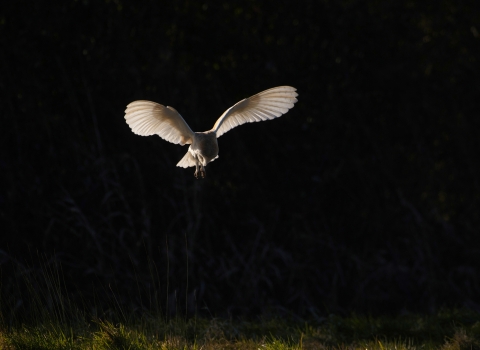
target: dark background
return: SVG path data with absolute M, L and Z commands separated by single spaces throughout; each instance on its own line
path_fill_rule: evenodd
M 256 315 L 268 312 L 292 313 L 306 318 L 332 312 L 398 313 L 407 311 L 434 312 L 442 306 L 480 308 L 480 261 L 479 240 L 480 210 L 479 119 L 480 75 L 480 13 L 478 1 L 383 1 L 367 0 L 239 1 L 66 1 L 56 3 L 12 1 L 1 5 L 0 20 L 0 180 L 0 262 L 2 307 L 10 312 L 29 312 L 32 289 L 48 304 L 55 304 L 59 296 L 97 313 L 119 306 L 136 311 L 185 312 L 212 315 Z M 206 180 L 195 180 L 192 169 L 174 167 L 187 150 L 156 137 L 134 136 L 123 119 L 124 107 L 135 99 L 149 99 L 176 108 L 195 131 L 209 130 L 223 111 L 241 99 L 280 84 L 298 88 L 298 104 L 278 120 L 240 126 L 219 139 L 220 158 L 208 166 Z

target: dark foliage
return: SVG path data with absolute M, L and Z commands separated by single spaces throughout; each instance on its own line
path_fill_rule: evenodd
M 480 221 L 479 109 L 480 93 L 480 5 L 475 1 L 277 1 L 146 1 L 142 2 L 70 0 L 56 3 L 11 1 L 0 7 L 0 104 L 1 128 L 0 255 L 2 306 L 11 311 L 28 310 L 29 284 L 51 304 L 61 297 L 50 290 L 60 290 L 69 300 L 103 312 L 113 304 L 139 310 L 155 310 L 172 314 L 187 308 L 218 315 L 233 314 L 253 315 L 271 310 L 314 316 L 327 311 L 399 312 L 403 310 L 434 311 L 441 305 L 479 307 L 480 267 L 478 238 Z M 209 166 L 206 180 L 194 180 L 193 171 L 174 167 L 186 150 L 155 137 L 134 136 L 123 119 L 124 106 L 136 99 L 150 99 L 176 108 L 196 131 L 208 130 L 225 109 L 245 97 L 279 84 L 297 87 L 300 101 L 288 114 L 275 121 L 242 126 L 219 138 L 220 158 Z M 59 271 L 63 280 L 61 287 L 49 289 L 48 271 Z

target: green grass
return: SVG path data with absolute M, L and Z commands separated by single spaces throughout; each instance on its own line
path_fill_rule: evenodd
M 0 310 L 0 349 L 205 349 L 375 349 L 442 349 L 446 350 L 463 349 L 480 349 L 480 314 L 469 310 L 445 310 L 432 315 L 408 314 L 397 316 L 374 316 L 351 314 L 345 318 L 338 315 L 318 316 L 309 320 L 272 316 L 247 319 L 188 317 L 169 318 L 166 305 L 162 310 L 161 302 L 150 302 L 158 308 L 136 308 L 128 299 L 118 300 L 112 288 L 109 302 L 103 304 L 85 300 L 79 304 L 72 300 L 64 282 L 61 266 L 57 264 L 44 264 L 39 274 L 32 274 L 28 268 L 18 268 L 14 273 L 16 284 L 3 284 L 0 278 Z M 175 315 L 181 315 L 186 309 L 181 309 L 183 302 L 176 300 L 180 308 Z M 154 292 L 152 299 L 160 293 Z
M 32 324 L 2 325 L 0 332 L 0 348 L 5 349 L 205 349 L 375 349 L 480 349 L 480 315 L 470 311 L 442 311 L 431 316 L 409 315 L 394 317 L 372 317 L 352 315 L 348 317 L 331 316 L 315 322 L 290 321 L 280 318 L 261 318 L 252 321 L 238 320 L 192 318 L 187 321 L 179 318 L 167 321 L 163 318 L 150 316 L 132 317 L 126 322 L 115 323 L 105 319 L 90 319 L 78 317 L 68 325 L 48 321 Z

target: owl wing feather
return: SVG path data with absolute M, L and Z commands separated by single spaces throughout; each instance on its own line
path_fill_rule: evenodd
M 222 115 L 216 122 L 212 130 L 216 132 L 217 137 L 219 137 L 228 131 L 242 124 L 247 123 L 273 119 L 279 117 L 287 112 L 292 108 L 297 101 L 296 96 L 298 96 L 295 88 L 288 86 L 281 86 L 266 90 L 240 101 L 225 111 Z
M 125 120 L 135 134 L 143 136 L 147 136 L 156 134 L 167 141 L 181 145 L 193 143 L 194 133 L 179 113 L 172 107 L 168 106 L 166 107 L 160 104 L 151 101 L 141 100 L 137 100 L 127 105 L 125 112 Z

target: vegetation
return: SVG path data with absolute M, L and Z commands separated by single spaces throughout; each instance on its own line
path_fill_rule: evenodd
M 461 349 L 480 349 L 480 315 L 464 311 L 443 311 L 432 316 L 406 315 L 394 318 L 386 317 L 362 317 L 354 315 L 344 318 L 332 315 L 316 322 L 306 322 L 273 318 L 259 318 L 255 320 L 198 319 L 194 318 L 187 320 L 178 318 L 167 321 L 152 316 L 126 320 L 117 323 L 102 319 L 88 320 L 80 317 L 67 325 L 55 322 L 46 322 L 35 325 L 18 325 L 14 327 L 4 327 L 0 332 L 0 344 L 3 349 L 191 349 L 268 349 L 274 350 L 307 349 L 442 349 L 446 350 Z
M 221 319 L 276 314 L 318 321 L 327 315 L 433 313 L 444 307 L 480 310 L 480 266 L 478 238 L 480 223 L 480 120 L 478 116 L 480 89 L 480 7 L 477 0 L 414 1 L 410 0 L 259 0 L 191 1 L 64 0 L 50 3 L 18 0 L 1 2 L 0 17 L 0 307 L 5 323 L 16 316 L 28 325 L 43 304 L 59 316 L 72 305 L 85 312 L 84 321 L 103 320 L 86 327 L 87 322 L 58 333 L 70 342 L 73 334 L 90 339 L 106 330 L 133 334 L 136 324 L 110 318 L 113 308 L 141 318 L 143 314 Z M 148 99 L 177 108 L 194 130 L 208 130 L 224 110 L 246 96 L 283 83 L 298 88 L 299 101 L 289 113 L 274 121 L 244 125 L 220 138 L 220 159 L 209 165 L 206 180 L 194 180 L 193 171 L 174 167 L 187 150 L 154 137 L 143 138 L 131 133 L 123 118 L 125 106 L 135 99 Z M 154 334 L 145 329 L 146 342 Z
M 112 288 L 111 299 L 75 304 L 78 296 L 70 297 L 63 278 L 61 264 L 56 263 L 52 265 L 42 265 L 42 278 L 38 280 L 24 270 L 18 269 L 16 293 L 24 291 L 14 298 L 2 294 L 3 311 L 0 315 L 0 349 L 207 349 L 407 349 L 480 349 L 480 314 L 466 309 L 441 310 L 434 314 L 427 315 L 413 314 L 373 316 L 352 313 L 346 316 L 335 314 L 305 318 L 289 313 L 272 313 L 250 317 L 228 317 L 202 316 L 202 307 L 196 307 L 193 313 L 181 315 L 177 311 L 170 317 L 169 300 L 150 300 L 151 309 L 134 309 L 136 302 L 119 302 L 119 297 Z M 176 299 L 173 304 L 177 309 L 184 301 Z M 155 299 L 161 294 L 156 290 L 150 297 Z M 139 290 L 137 296 L 144 294 Z

